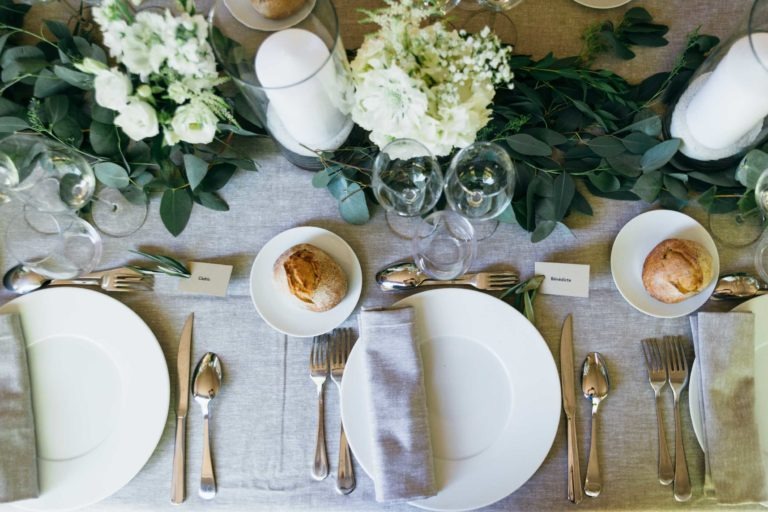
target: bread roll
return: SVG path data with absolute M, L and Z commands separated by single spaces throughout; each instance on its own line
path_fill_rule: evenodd
M 305 4 L 306 0 L 251 0 L 251 3 L 254 9 L 260 14 L 266 18 L 271 19 L 281 19 L 289 17 L 299 11 Z
M 647 256 L 643 265 L 642 280 L 645 288 L 651 296 L 664 303 L 677 303 L 697 294 L 706 288 L 714 278 L 712 257 L 708 251 L 698 242 L 680 239 L 667 239 L 658 244 Z
M 346 276 L 340 266 L 325 252 L 317 247 L 310 244 L 301 244 L 292 247 L 286 251 L 278 258 L 273 267 L 273 278 L 277 287 L 295 299 L 297 304 L 312 311 L 319 312 L 330 310 L 342 301 L 346 294 L 348 285 Z

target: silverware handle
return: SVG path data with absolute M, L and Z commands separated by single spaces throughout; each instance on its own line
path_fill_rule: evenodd
M 665 430 L 662 418 L 662 412 L 659 399 L 659 392 L 655 393 L 655 402 L 657 422 L 658 438 L 658 476 L 659 482 L 663 485 L 668 485 L 672 483 L 674 478 L 674 472 L 667 444 Z
M 171 489 L 171 504 L 181 504 L 185 499 L 185 449 L 186 417 L 177 417 L 176 426 L 176 434 L 174 448 Z
M 567 418 L 568 454 L 568 499 L 572 502 L 577 504 L 581 502 L 583 498 L 583 494 L 578 453 L 577 436 L 575 425 L 572 418 Z
M 675 466 L 674 493 L 675 499 L 679 502 L 683 502 L 689 500 L 692 494 L 683 442 L 678 398 L 675 397 L 674 411 L 675 421 Z
M 203 433 L 203 456 L 201 472 L 201 477 L 199 495 L 201 498 L 209 500 L 214 498 L 216 494 L 216 484 L 212 461 L 209 431 L 209 412 L 206 410 L 203 417 L 204 422 Z
M 598 442 L 597 438 L 598 430 L 598 416 L 596 406 L 593 405 L 591 423 L 591 436 L 589 457 L 587 469 L 587 474 L 584 486 L 584 490 L 587 495 L 591 497 L 596 497 L 600 494 L 602 487 L 602 482 L 598 454 Z
M 340 430 L 339 459 L 337 473 L 336 491 L 345 495 L 350 493 L 355 489 L 356 483 L 352 461 L 352 456 L 347 439 L 344 428 L 342 423 Z
M 47 284 L 47 286 L 65 285 L 92 286 L 100 286 L 101 283 L 100 280 L 87 278 L 75 278 L 73 279 L 58 279 L 50 280 Z
M 317 480 L 321 480 L 327 477 L 329 472 L 329 466 L 327 456 L 324 423 L 325 414 L 324 411 L 324 399 L 322 387 L 318 388 L 318 421 L 316 443 L 312 473 L 313 478 Z

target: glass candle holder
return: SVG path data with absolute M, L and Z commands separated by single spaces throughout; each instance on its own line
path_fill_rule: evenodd
M 306 0 L 304 6 L 290 16 L 276 20 L 263 17 L 252 6 L 250 0 L 217 0 L 209 14 L 212 33 L 212 45 L 217 58 L 247 102 L 246 106 L 273 138 L 287 159 L 299 167 L 310 169 L 323 168 L 316 152 L 336 150 L 345 142 L 354 125 L 349 114 L 352 86 L 346 53 L 341 39 L 336 12 L 331 0 Z
M 683 141 L 679 152 L 684 156 L 682 164 L 690 167 L 708 169 L 726 168 L 736 163 L 741 156 L 764 140 L 768 131 L 765 126 L 768 115 L 768 48 L 768 0 L 755 0 L 747 16 L 731 36 L 720 44 L 708 57 L 693 76 L 667 117 L 667 133 Z

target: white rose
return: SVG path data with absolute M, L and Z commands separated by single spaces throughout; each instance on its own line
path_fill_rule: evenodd
M 132 85 L 129 77 L 125 74 L 115 69 L 101 70 L 96 76 L 94 80 L 95 96 L 96 101 L 100 106 L 114 110 L 120 110 L 127 105 L 129 96 L 132 92 Z
M 134 141 L 139 141 L 145 138 L 152 137 L 159 133 L 158 121 L 156 111 L 149 103 L 133 98 L 129 102 L 126 106 L 121 109 L 114 120 L 114 124 L 119 127 Z
M 181 140 L 193 144 L 206 144 L 211 142 L 215 136 L 217 125 L 217 117 L 208 107 L 199 102 L 192 102 L 176 109 L 174 116 L 171 122 L 172 129 Z

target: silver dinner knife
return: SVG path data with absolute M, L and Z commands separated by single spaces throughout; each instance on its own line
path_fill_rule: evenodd
M 562 327 L 560 351 L 561 377 L 563 408 L 566 417 L 567 427 L 568 467 L 568 499 L 574 503 L 580 503 L 583 498 L 583 492 L 579 461 L 577 435 L 575 418 L 576 404 L 575 383 L 573 349 L 573 326 L 572 317 L 570 313 L 566 318 Z
M 174 449 L 171 497 L 171 504 L 181 504 L 185 499 L 185 460 L 186 438 L 186 418 L 188 410 L 189 398 L 191 351 L 191 347 L 194 313 L 191 313 L 187 318 L 180 337 L 177 359 L 177 377 L 176 434 Z

